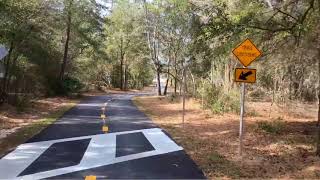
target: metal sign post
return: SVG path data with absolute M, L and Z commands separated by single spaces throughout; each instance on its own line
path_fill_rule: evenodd
M 245 83 L 241 83 L 241 91 L 240 106 L 241 106 L 240 113 L 240 121 L 239 138 L 239 142 L 240 140 L 239 147 L 239 154 L 241 157 L 242 153 L 243 143 L 244 125 L 244 112 L 245 114 L 244 110 L 245 106 L 244 108 L 245 102 Z
M 238 68 L 235 70 L 235 74 L 234 81 L 237 82 L 241 82 L 241 88 L 240 109 L 240 117 L 239 138 L 239 155 L 242 156 L 243 146 L 243 141 L 245 126 L 244 118 L 245 110 L 245 95 L 246 87 L 245 83 L 255 83 L 256 81 L 256 69 L 251 69 L 247 68 L 250 64 L 262 55 L 262 53 L 254 44 L 251 40 L 248 39 L 243 42 L 236 48 L 232 51 L 233 53 L 244 67 L 245 68 Z
M 183 111 L 182 122 L 182 126 L 184 129 L 185 117 L 185 101 L 186 87 L 186 71 L 184 66 L 183 73 Z
M 182 84 L 183 88 L 182 86 L 183 90 L 182 88 L 183 98 L 183 108 L 182 112 L 183 110 L 182 115 L 182 126 L 184 129 L 185 123 L 185 106 L 186 86 L 187 81 L 186 80 L 186 71 L 190 58 L 188 55 L 185 59 L 185 60 L 182 65 L 183 65 L 183 75 Z

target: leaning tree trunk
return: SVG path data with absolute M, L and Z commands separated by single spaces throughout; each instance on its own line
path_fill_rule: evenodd
M 167 95 L 168 86 L 169 82 L 169 77 L 168 75 L 166 82 L 166 84 L 164 89 L 164 93 L 162 94 Z M 168 69 L 168 71 L 169 71 L 169 70 Z
M 170 77 L 170 69 L 171 59 L 169 55 L 168 65 L 167 74 L 167 78 L 165 87 L 164 91 L 164 95 L 167 95 L 168 86 Z
M 66 39 L 64 48 L 64 52 L 63 61 L 61 67 L 60 75 L 59 78 L 61 82 L 63 81 L 66 67 L 68 58 L 69 45 L 70 39 L 71 28 L 72 18 L 71 8 L 73 3 L 73 0 L 70 0 L 69 3 L 68 7 L 67 24 Z

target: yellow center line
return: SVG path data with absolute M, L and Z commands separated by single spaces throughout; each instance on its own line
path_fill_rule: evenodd
M 85 180 L 96 180 L 97 179 L 96 176 L 90 175 L 92 176 L 87 176 L 86 175 Z
M 102 124 L 104 124 L 102 128 L 102 131 L 106 133 L 108 133 L 109 129 L 109 128 L 106 124 L 106 118 L 107 118 L 105 114 L 106 108 L 106 106 L 109 104 L 107 102 L 103 104 L 105 105 L 101 108 L 102 112 L 101 117 L 100 115 L 101 119 L 105 122 Z
M 102 127 L 102 131 L 107 133 L 109 131 L 109 127 L 105 125 Z

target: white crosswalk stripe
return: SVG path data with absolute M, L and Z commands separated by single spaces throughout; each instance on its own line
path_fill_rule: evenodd
M 39 142 L 23 144 L 19 146 L 16 150 L 2 158 L 0 161 L 0 179 L 42 179 L 79 171 L 127 161 L 173 152 L 183 150 L 183 148 L 179 146 L 174 142 L 158 128 L 151 129 L 131 131 L 114 133 L 80 137 L 63 139 Z M 90 143 L 81 161 L 78 165 L 63 168 L 17 177 L 17 176 L 33 162 L 46 150 L 53 144 L 56 143 L 86 139 L 91 138 Z M 137 132 L 142 132 L 147 139 L 151 143 L 155 150 L 119 157 L 116 157 L 116 135 L 135 133 Z

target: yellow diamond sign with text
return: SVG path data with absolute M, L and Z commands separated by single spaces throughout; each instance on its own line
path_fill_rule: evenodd
M 243 66 L 247 67 L 248 66 L 259 57 L 262 55 L 261 51 L 248 39 L 243 42 L 236 48 L 233 51 L 233 53 L 237 58 L 243 65 Z

